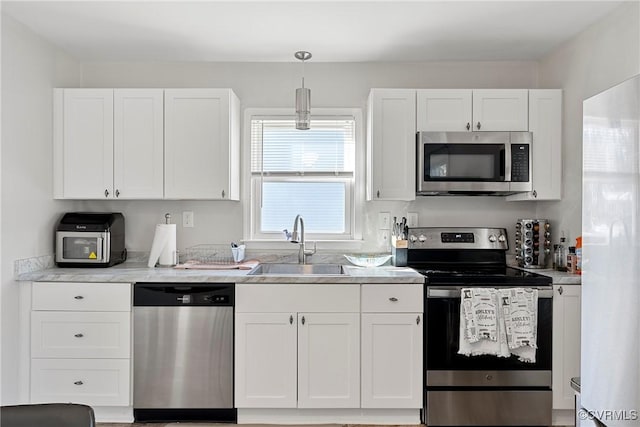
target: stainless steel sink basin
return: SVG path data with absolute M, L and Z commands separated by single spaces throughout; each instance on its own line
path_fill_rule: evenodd
M 276 263 L 264 263 L 266 264 L 261 264 L 248 273 L 248 275 L 324 275 L 345 275 L 342 265 L 338 264 L 298 264 Z

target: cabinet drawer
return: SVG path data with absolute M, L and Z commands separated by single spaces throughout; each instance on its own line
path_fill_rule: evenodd
M 31 315 L 31 347 L 32 357 L 41 358 L 130 358 L 130 312 L 63 312 L 33 311 Z
M 92 406 L 130 406 L 130 359 L 32 359 L 31 370 L 31 403 L 60 402 L 69 402 L 86 404 Z
M 418 313 L 423 312 L 424 301 L 423 290 L 423 286 L 419 284 L 403 285 L 392 284 L 386 285 L 371 285 L 362 285 L 362 312 L 411 312 Z
M 131 285 L 127 283 L 80 283 L 58 282 L 35 282 L 33 286 L 32 299 L 32 310 L 85 311 L 131 311 Z
M 235 311 L 248 313 L 299 312 L 358 312 L 360 308 L 360 285 L 356 284 L 323 284 L 240 284 L 235 287 L 236 297 Z

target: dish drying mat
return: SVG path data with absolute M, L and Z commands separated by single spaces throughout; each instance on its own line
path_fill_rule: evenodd
M 215 270 L 231 270 L 235 269 L 244 270 L 248 270 L 252 269 L 258 265 L 260 261 L 254 260 L 246 260 L 236 263 L 233 259 L 230 244 L 203 244 L 190 247 L 185 249 L 184 254 L 181 254 L 180 258 L 186 260 L 173 268 L 180 269 L 197 269 L 204 270 L 208 269 Z

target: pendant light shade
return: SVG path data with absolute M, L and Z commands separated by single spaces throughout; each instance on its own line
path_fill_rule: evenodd
M 310 129 L 310 111 L 311 93 L 310 89 L 304 87 L 304 61 L 310 59 L 312 56 L 310 52 L 302 51 L 295 52 L 295 58 L 302 61 L 303 65 L 302 87 L 296 89 L 295 108 L 295 115 L 296 129 L 301 130 L 306 130 Z

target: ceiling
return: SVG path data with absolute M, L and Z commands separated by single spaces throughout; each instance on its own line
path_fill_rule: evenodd
M 2 10 L 37 33 L 68 51 L 73 56 L 82 61 L 211 61 L 230 62 L 295 61 L 292 54 L 299 49 L 313 52 L 311 61 L 336 62 L 499 60 L 537 60 L 616 8 L 622 2 L 614 1 L 324 1 L 299 0 L 287 2 L 234 0 L 230 1 L 38 1 L 2 1 Z

